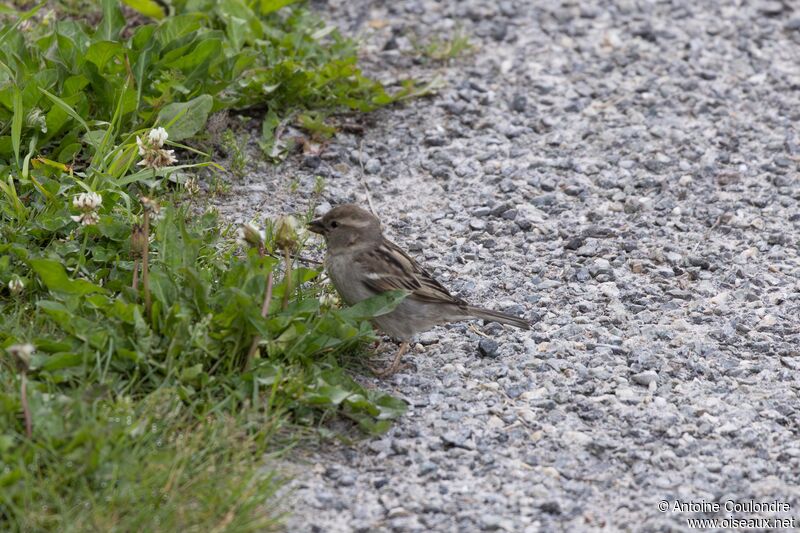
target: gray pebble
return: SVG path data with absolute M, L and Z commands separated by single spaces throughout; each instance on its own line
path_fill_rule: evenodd
M 379 160 L 375 158 L 370 158 L 366 163 L 364 169 L 369 174 L 377 174 L 381 169 L 381 164 Z
M 640 385 L 647 386 L 656 381 L 659 375 L 654 371 L 650 370 L 645 371 L 633 375 L 631 379 L 636 383 Z
M 481 356 L 489 358 L 495 358 L 499 355 L 498 351 L 499 347 L 498 343 L 490 339 L 480 339 L 478 346 L 478 350 Z

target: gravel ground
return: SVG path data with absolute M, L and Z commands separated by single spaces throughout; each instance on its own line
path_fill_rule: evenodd
M 365 204 L 365 182 L 389 236 L 426 264 L 454 293 L 486 306 L 522 314 L 537 322 L 530 333 L 488 324 L 473 330 L 464 322 L 425 333 L 411 358 L 418 366 L 384 381 L 365 379 L 409 401 L 409 413 L 383 438 L 301 452 L 289 469 L 298 476 L 292 484 L 296 513 L 288 520 L 288 531 L 683 530 L 695 512 L 658 512 L 658 502 L 785 501 L 800 524 L 800 260 L 798 256 L 800 136 L 800 14 L 786 1 L 534 1 L 333 0 L 316 4 L 350 35 L 364 35 L 363 65 L 370 74 L 389 82 L 411 75 L 446 82 L 437 95 L 370 114 L 364 136 L 343 134 L 319 157 L 296 156 L 277 167 L 259 163 L 219 207 L 233 220 L 306 208 L 316 174 L 327 180 L 320 211 L 347 200 Z M 423 60 L 413 53 L 413 39 L 445 38 L 461 26 L 477 49 L 447 64 Z M 746 512 L 738 517 L 773 516 Z

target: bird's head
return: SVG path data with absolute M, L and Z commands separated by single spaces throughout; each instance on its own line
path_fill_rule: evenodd
M 343 204 L 332 209 L 323 216 L 310 222 L 306 228 L 310 231 L 322 235 L 326 241 L 329 251 L 343 250 L 356 245 L 368 244 L 380 241 L 382 237 L 380 220 L 369 212 L 353 204 Z

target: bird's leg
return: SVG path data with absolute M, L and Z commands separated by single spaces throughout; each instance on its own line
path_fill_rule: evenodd
M 401 365 L 402 356 L 406 353 L 410 346 L 408 342 L 402 342 L 395 356 L 391 365 L 386 368 L 381 370 L 371 367 L 370 369 L 377 377 L 382 378 L 389 377 L 404 367 L 406 365 Z

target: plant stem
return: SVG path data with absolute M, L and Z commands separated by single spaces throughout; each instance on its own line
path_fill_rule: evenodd
M 284 295 L 283 294 L 282 310 L 286 310 L 288 306 L 289 300 L 290 295 L 292 291 L 292 276 L 291 271 L 292 257 L 289 251 L 285 250 L 284 260 L 285 262 L 285 277 L 286 285 Z
M 272 297 L 273 277 L 273 273 L 271 270 L 267 280 L 267 285 L 261 311 L 261 316 L 265 318 L 269 315 L 269 307 Z M 258 346 L 261 340 L 261 336 L 257 334 L 253 339 L 250 347 L 245 365 L 245 371 L 247 371 L 251 368 L 252 362 L 258 349 Z
M 73 278 L 77 278 L 79 272 L 82 266 L 86 251 L 88 239 L 88 233 L 84 227 L 82 245 L 78 259 L 78 263 L 73 274 Z
M 139 269 L 139 260 L 137 257 L 134 261 L 133 278 L 132 283 L 132 287 L 134 291 L 138 291 L 138 287 L 139 279 L 138 281 Z
M 142 256 L 142 278 L 145 302 L 145 309 L 146 315 L 149 319 L 152 326 L 153 319 L 152 314 L 149 278 L 149 211 L 146 207 L 143 214 L 143 230 L 145 238 L 144 250 Z
M 27 383 L 26 372 L 22 371 L 21 374 L 21 401 L 25 423 L 26 433 L 27 438 L 32 438 L 32 420 L 27 397 Z

